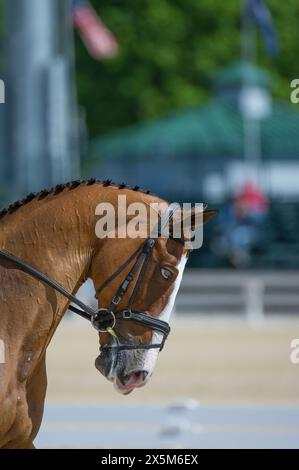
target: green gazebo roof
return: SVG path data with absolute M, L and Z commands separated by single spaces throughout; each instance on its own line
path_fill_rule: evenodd
M 214 100 L 205 106 L 187 110 L 153 122 L 126 129 L 113 135 L 94 139 L 91 144 L 91 153 L 93 157 L 106 157 L 146 158 L 155 153 L 162 154 L 172 158 L 182 158 L 187 154 L 193 154 L 199 158 L 204 157 L 223 157 L 242 158 L 243 152 L 243 124 L 239 111 L 232 107 L 226 106 L 219 102 Z M 267 159 L 299 158 L 299 113 L 287 105 L 280 103 L 275 103 L 270 117 L 261 122 L 261 133 L 263 157 Z
M 243 73 L 247 74 L 247 83 L 266 88 L 270 87 L 271 77 L 265 72 L 249 64 L 240 63 L 229 66 L 215 75 L 214 82 L 215 89 L 222 91 L 207 104 L 203 106 L 190 108 L 170 115 L 152 122 L 130 127 L 112 135 L 96 138 L 91 143 L 91 155 L 96 159 L 103 157 L 107 159 L 114 158 L 150 158 L 155 155 L 160 155 L 164 157 L 178 159 L 191 155 L 196 158 L 243 158 L 243 122 L 237 104 L 237 90 L 235 96 L 235 103 L 225 101 L 225 89 L 237 89 L 241 86 Z M 261 121 L 261 140 L 263 159 L 297 159 L 299 155 L 299 113 L 293 106 L 274 100 L 272 107 L 272 113 L 265 119 Z

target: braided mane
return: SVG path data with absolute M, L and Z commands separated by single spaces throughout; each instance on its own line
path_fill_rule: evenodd
M 14 213 L 18 209 L 23 206 L 35 199 L 41 200 L 49 195 L 56 195 L 60 193 L 66 189 L 71 190 L 75 189 L 80 186 L 89 186 L 93 185 L 98 184 L 104 187 L 112 186 L 121 189 L 129 189 L 133 191 L 140 192 L 144 194 L 151 194 L 150 191 L 144 190 L 138 186 L 132 187 L 124 183 L 118 184 L 109 179 L 103 181 L 94 178 L 87 180 L 77 180 L 63 184 L 59 184 L 54 187 L 47 189 L 42 190 L 36 193 L 31 193 L 24 198 L 17 201 L 5 208 L 0 211 L 0 218 L 8 214 Z

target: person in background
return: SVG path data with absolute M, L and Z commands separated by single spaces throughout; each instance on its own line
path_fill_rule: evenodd
M 222 235 L 220 241 L 220 251 L 235 267 L 246 267 L 250 266 L 252 251 L 259 246 L 262 236 L 262 226 L 267 216 L 269 205 L 267 198 L 261 189 L 255 184 L 247 182 L 239 191 L 237 191 L 233 196 L 222 212 L 220 222 Z
M 268 210 L 268 201 L 265 195 L 261 189 L 256 185 L 252 183 L 246 183 L 240 191 L 235 194 L 234 199 L 233 205 L 235 214 L 238 219 L 250 221 L 259 223 L 264 220 L 267 214 Z

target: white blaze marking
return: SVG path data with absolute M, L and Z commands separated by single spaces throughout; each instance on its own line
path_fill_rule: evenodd
M 4 364 L 5 362 L 5 345 L 3 340 L 1 338 L 0 341 L 0 364 Z
M 186 255 L 183 255 L 177 267 L 179 272 L 177 277 L 175 283 L 173 291 L 170 296 L 167 304 L 164 309 L 161 313 L 159 317 L 162 320 L 168 322 L 170 318 L 174 305 L 177 294 L 182 280 L 183 274 L 187 260 L 187 259 Z
M 179 271 L 178 275 L 175 281 L 174 288 L 168 300 L 167 304 L 158 318 L 164 321 L 169 322 L 170 317 L 174 306 L 175 301 L 182 279 L 184 270 L 187 260 L 186 255 L 183 255 L 177 267 Z M 152 349 L 146 350 L 144 354 L 144 358 L 143 369 L 148 371 L 150 376 L 154 368 L 158 357 L 159 351 L 158 347 L 157 349 Z M 160 333 L 154 332 L 152 342 L 151 344 L 158 344 L 162 339 L 162 334 Z

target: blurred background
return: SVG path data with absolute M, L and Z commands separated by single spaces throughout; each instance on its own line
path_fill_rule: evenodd
M 294 80 L 298 78 L 299 6 L 298 1 L 260 0 L 92 0 L 0 0 L 0 76 L 5 86 L 5 103 L 0 105 L 0 198 L 2 207 L 30 192 L 73 179 L 95 177 L 145 187 L 172 202 L 205 202 L 220 209 L 220 215 L 205 227 L 203 248 L 193 251 L 176 303 L 172 335 L 161 357 L 154 377 L 145 389 L 127 397 L 120 397 L 92 366 L 97 352 L 97 338 L 83 321 L 66 317 L 50 347 L 48 358 L 49 389 L 46 416 L 37 444 L 41 447 L 124 447 L 132 445 L 139 447 L 299 447 L 299 365 L 291 362 L 291 341 L 299 335 L 299 105 Z M 80 294 L 88 302 L 92 297 L 92 287 L 86 284 Z

